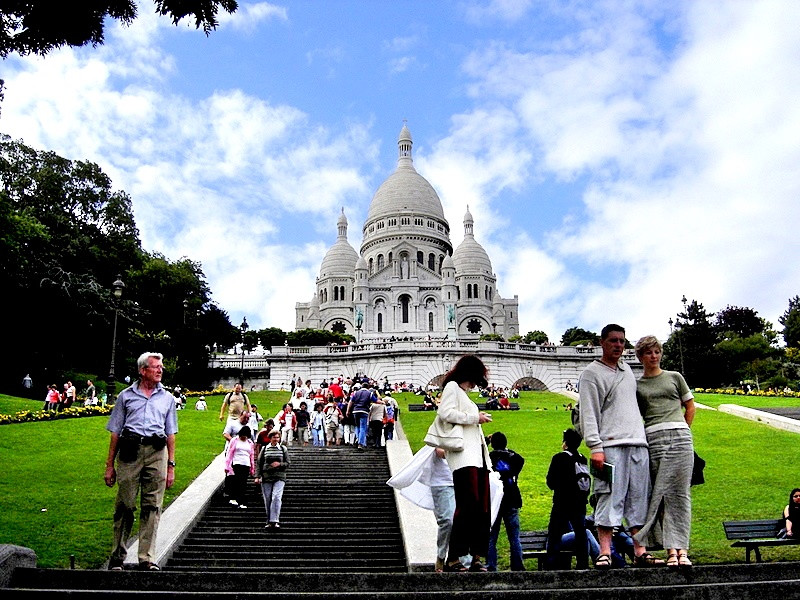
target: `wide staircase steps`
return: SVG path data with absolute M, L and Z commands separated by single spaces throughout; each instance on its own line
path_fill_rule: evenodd
M 390 476 L 385 448 L 358 451 L 348 446 L 320 447 L 289 447 L 290 466 L 284 492 L 279 529 L 265 529 L 266 515 L 259 484 L 249 481 L 245 510 L 231 506 L 221 490 L 214 496 L 209 507 L 163 568 L 172 571 L 310 573 L 357 571 L 365 573 L 400 573 L 408 570 L 393 492 L 385 482 Z

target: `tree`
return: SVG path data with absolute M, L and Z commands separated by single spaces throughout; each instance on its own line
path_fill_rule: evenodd
M 104 43 L 104 27 L 106 18 L 115 19 L 128 26 L 137 16 L 137 4 L 135 0 L 85 0 L 74 2 L 43 0 L 4 0 L 0 21 L 0 57 L 4 58 L 14 51 L 20 55 L 35 54 L 44 56 L 50 51 L 63 46 L 80 47 L 90 43 L 93 47 Z M 155 0 L 156 12 L 163 16 L 169 16 L 176 25 L 185 17 L 194 18 L 196 29 L 202 28 L 207 36 L 218 26 L 217 15 L 220 8 L 229 13 L 235 12 L 238 7 L 236 0 Z
M 14 381 L 18 370 L 30 371 L 34 381 L 53 383 L 79 360 L 82 372 L 105 376 L 108 371 L 115 305 L 110 287 L 118 274 L 140 265 L 143 256 L 129 198 L 124 192 L 113 191 L 110 180 L 94 163 L 67 160 L 51 152 L 38 151 L 0 134 L 0 247 L 3 259 L 0 263 L 0 287 L 3 291 L 5 304 L 15 318 L 6 320 L 4 334 L 15 341 L 15 348 L 0 379 L 0 386 Z
M 0 135 L 0 287 L 10 318 L 4 321 L 4 335 L 15 343 L 0 374 L 0 388 L 18 391 L 20 377 L 29 372 L 37 386 L 62 381 L 66 373 L 84 373 L 99 381 L 108 375 L 115 317 L 117 321 L 115 376 L 136 375 L 135 359 L 143 351 L 160 351 L 174 361 L 175 369 L 166 374 L 167 380 L 179 379 L 182 385 L 206 385 L 209 348 L 227 335 L 238 333 L 225 314 L 210 303 L 210 291 L 200 264 L 185 258 L 173 262 L 142 250 L 128 194 L 113 190 L 110 180 L 95 163 L 67 160 L 53 153 L 39 151 Z M 110 285 L 119 275 L 126 285 L 121 300 L 115 299 Z
M 721 379 L 718 357 L 714 350 L 717 342 L 717 332 L 711 318 L 714 313 L 707 312 L 702 304 L 693 299 L 684 312 L 678 313 L 675 328 L 663 348 L 664 353 L 663 364 L 664 368 L 682 372 L 689 386 L 710 387 L 718 384 Z
M 287 334 L 279 328 L 273 327 L 258 330 L 259 342 L 266 349 L 271 351 L 274 346 L 282 346 L 287 338 Z
M 494 341 L 501 342 L 506 341 L 501 334 L 491 333 L 489 334 L 481 334 L 479 338 L 480 341 Z
M 548 335 L 544 331 L 538 330 L 533 331 L 529 332 L 524 336 L 523 341 L 529 344 L 533 343 L 540 344 L 545 344 L 549 342 Z
M 332 343 L 339 344 L 343 342 L 354 342 L 355 338 L 351 335 L 347 334 L 341 334 L 327 330 L 321 329 L 300 329 L 302 330 L 287 333 L 288 346 L 315 346 L 328 345 Z
M 789 307 L 779 319 L 780 324 L 784 326 L 782 334 L 787 347 L 800 347 L 800 296 L 796 296 L 789 300 Z
M 589 345 L 595 345 L 599 344 L 599 337 L 596 333 L 577 327 L 571 327 L 564 332 L 561 339 L 561 345 L 576 345 L 580 344 Z
M 214 303 L 209 303 L 200 316 L 200 326 L 206 332 L 208 343 L 210 349 L 223 352 L 231 348 L 240 342 L 241 336 L 240 330 L 232 325 L 228 313 L 220 308 Z
M 748 307 L 737 307 L 728 305 L 724 310 L 717 312 L 715 325 L 722 338 L 729 338 L 733 336 L 745 338 L 758 334 L 763 334 L 768 337 L 773 336 L 773 342 L 775 334 L 772 331 L 772 324 L 759 317 L 757 311 Z

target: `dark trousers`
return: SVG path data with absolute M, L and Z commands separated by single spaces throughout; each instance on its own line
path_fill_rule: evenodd
M 575 534 L 574 549 L 576 557 L 576 569 L 588 569 L 588 552 L 585 523 L 586 505 L 583 501 L 563 502 L 553 502 L 548 528 L 547 553 L 545 564 L 546 569 L 554 569 L 569 568 L 568 562 L 565 566 L 560 563 L 559 550 L 562 535 L 568 532 L 571 527 Z
M 475 467 L 464 467 L 454 471 L 453 476 L 456 506 L 451 533 L 448 560 L 453 561 L 467 554 L 483 557 L 487 556 L 491 524 L 490 515 L 489 473 L 487 469 Z
M 240 504 L 246 503 L 245 502 L 247 479 L 250 472 L 250 467 L 246 465 L 233 464 L 232 466 L 234 473 L 226 478 L 226 488 L 229 496 Z
M 383 422 L 380 420 L 370 420 L 369 423 L 369 430 L 370 440 L 372 445 L 377 448 L 382 446 L 383 428 Z

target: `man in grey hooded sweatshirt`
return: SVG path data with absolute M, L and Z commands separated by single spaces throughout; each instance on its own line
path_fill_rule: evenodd
M 650 483 L 648 450 L 644 428 L 636 398 L 636 380 L 630 368 L 621 358 L 625 348 L 625 329 L 619 325 L 609 324 L 601 331 L 602 358 L 592 362 L 582 373 L 579 381 L 580 423 L 585 442 L 591 453 L 591 463 L 595 474 L 593 491 L 597 498 L 595 518 L 601 552 L 594 565 L 599 569 L 611 568 L 611 541 L 613 529 L 623 525 L 623 519 L 634 535 L 646 521 Z M 648 552 L 645 547 L 635 542 L 635 565 L 645 567 L 666 564 Z

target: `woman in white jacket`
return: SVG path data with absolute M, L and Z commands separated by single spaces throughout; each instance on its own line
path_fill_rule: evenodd
M 463 451 L 447 451 L 446 459 L 453 474 L 456 507 L 451 532 L 448 559 L 443 570 L 451 572 L 467 570 L 458 559 L 470 553 L 473 558 L 469 571 L 486 572 L 480 558 L 487 555 L 490 526 L 490 513 L 489 471 L 491 462 L 481 424 L 492 421 L 491 415 L 479 411 L 477 405 L 469 399 L 467 392 L 477 386 L 487 387 L 487 368 L 476 355 L 464 355 L 445 376 L 443 391 L 437 414 L 444 422 L 463 425 L 464 447 Z

